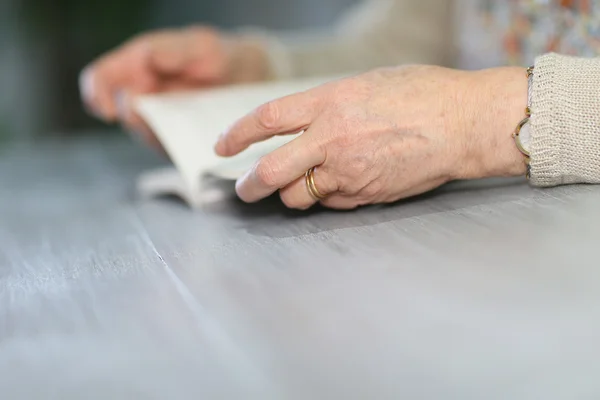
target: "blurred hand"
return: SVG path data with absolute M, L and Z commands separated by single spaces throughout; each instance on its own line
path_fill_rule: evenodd
M 367 204 L 392 202 L 431 190 L 451 180 L 501 176 L 524 175 L 526 170 L 524 159 L 516 148 L 511 134 L 524 115 L 524 108 L 527 102 L 527 82 L 523 68 L 503 68 L 474 72 L 467 72 L 427 66 L 412 66 L 379 70 L 327 84 L 317 88 L 267 103 L 240 120 L 221 136 L 214 150 L 222 156 L 232 156 L 254 143 L 276 135 L 306 131 L 296 139 L 262 158 L 236 185 L 237 194 L 246 202 L 255 202 L 279 190 L 283 202 L 290 208 L 306 209 L 316 202 L 307 189 L 304 174 L 310 167 L 317 166 L 314 176 L 317 190 L 328 197 L 321 201 L 327 207 L 348 209 Z
M 145 34 L 132 39 L 113 51 L 103 56 L 84 69 L 80 81 L 82 100 L 91 113 L 107 122 L 121 122 L 128 130 L 138 133 L 147 141 L 158 146 L 158 141 L 139 117 L 132 111 L 131 102 L 135 95 L 190 89 L 241 82 L 261 81 L 267 77 L 268 69 L 265 53 L 259 44 L 245 37 L 228 37 L 213 29 L 206 27 L 194 27 L 185 29 L 160 31 Z

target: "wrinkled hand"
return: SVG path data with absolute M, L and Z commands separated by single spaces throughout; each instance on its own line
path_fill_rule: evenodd
M 289 208 L 307 209 L 317 202 L 309 193 L 304 177 L 305 171 L 316 165 L 314 177 L 317 190 L 328 197 L 321 201 L 327 207 L 349 209 L 368 204 L 392 202 L 431 190 L 451 180 L 523 175 L 526 169 L 523 158 L 515 146 L 511 133 L 522 118 L 527 100 L 527 83 L 523 68 L 502 68 L 473 72 L 468 72 L 428 66 L 411 66 L 379 70 L 331 83 L 267 103 L 237 122 L 221 136 L 214 149 L 221 156 L 234 156 L 253 143 L 278 135 L 305 131 L 294 140 L 262 158 L 235 186 L 239 197 L 246 202 L 255 202 L 279 190 L 281 198 Z
M 136 95 L 206 87 L 231 83 L 257 81 L 264 79 L 267 73 L 267 60 L 261 45 L 249 38 L 239 37 L 228 37 L 213 29 L 206 27 L 193 27 L 182 29 L 151 32 L 132 39 L 113 51 L 104 55 L 84 69 L 80 79 L 81 93 L 84 104 L 92 114 L 108 122 L 121 122 L 128 130 L 141 134 L 146 141 L 158 146 L 158 141 L 139 117 L 132 111 L 131 102 Z

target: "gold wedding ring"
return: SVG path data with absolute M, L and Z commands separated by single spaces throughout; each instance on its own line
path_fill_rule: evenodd
M 314 175 L 315 167 L 311 167 L 305 174 L 305 178 L 308 191 L 313 198 L 317 201 L 319 201 L 324 199 L 327 197 L 320 193 L 319 191 L 316 187 L 314 179 Z

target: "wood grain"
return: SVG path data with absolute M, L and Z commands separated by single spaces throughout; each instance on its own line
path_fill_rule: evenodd
M 575 186 L 538 191 L 517 180 L 454 183 L 431 194 L 394 205 L 340 213 L 321 209 L 305 213 L 288 211 L 274 198 L 255 205 L 244 205 L 231 194 L 230 199 L 193 212 L 175 199 L 137 200 L 131 190 L 136 174 L 162 161 L 128 143 L 103 141 L 54 144 L 13 150 L 0 155 L 0 394 L 7 399 L 53 398 L 152 399 L 240 398 L 281 399 L 331 398 L 506 399 L 594 399 L 600 392 L 600 351 L 596 344 L 600 331 L 600 264 L 596 245 L 600 236 L 600 186 Z

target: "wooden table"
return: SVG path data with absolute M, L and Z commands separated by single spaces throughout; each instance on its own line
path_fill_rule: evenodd
M 305 213 L 288 211 L 274 198 L 255 205 L 244 205 L 231 194 L 230 199 L 195 212 L 173 199 L 139 200 L 133 191 L 135 176 L 147 168 L 162 164 L 157 157 L 125 141 L 85 141 L 14 147 L 0 152 L 0 399 L 374 399 L 598 399 L 600 391 L 600 186 L 575 186 L 536 191 L 517 179 L 453 184 L 420 198 L 389 206 L 365 208 L 352 212 L 317 210 Z

